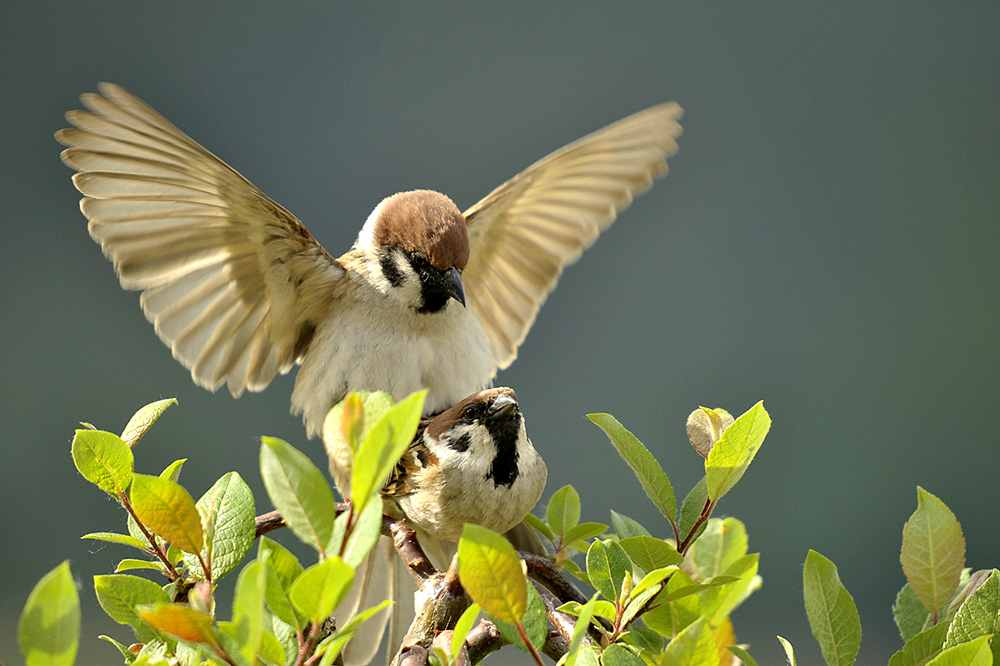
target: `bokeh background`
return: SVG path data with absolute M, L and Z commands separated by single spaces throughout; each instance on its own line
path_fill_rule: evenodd
M 775 634 L 790 638 L 804 664 L 820 661 L 801 603 L 801 566 L 809 547 L 833 559 L 860 608 L 865 631 L 859 664 L 881 665 L 900 644 L 889 609 L 904 579 L 898 564 L 901 526 L 915 507 L 918 483 L 946 501 L 964 525 L 970 567 L 1000 564 L 998 492 L 1000 375 L 1000 7 L 995 3 L 561 3 L 447 3 L 367 6 L 339 3 L 37 3 L 14 0 L 0 10 L 0 117 L 2 124 L 0 395 L 3 441 L 0 447 L 0 660 L 17 664 L 16 618 L 34 581 L 66 557 L 82 587 L 85 622 L 79 664 L 115 663 L 118 657 L 99 632 L 127 641 L 130 632 L 107 619 L 94 602 L 90 579 L 125 554 L 77 537 L 121 525 L 122 513 L 73 471 L 68 446 L 78 420 L 119 431 L 135 408 L 162 396 L 180 399 L 139 449 L 139 469 L 154 473 L 178 456 L 189 458 L 182 479 L 197 497 L 223 472 L 235 469 L 257 490 L 260 511 L 269 509 L 257 472 L 257 436 L 280 435 L 322 461 L 321 448 L 288 413 L 291 376 L 239 401 L 196 388 L 141 315 L 136 294 L 123 292 L 87 230 L 53 135 L 81 93 L 108 79 L 129 88 L 295 213 L 335 255 L 349 247 L 369 211 L 390 192 L 427 186 L 448 193 L 463 209 L 545 153 L 636 110 L 673 98 L 685 108 L 684 134 L 668 178 L 639 200 L 558 284 L 512 367 L 498 378 L 518 391 L 532 436 L 551 468 L 548 492 L 572 482 L 583 495 L 585 520 L 608 521 L 611 508 L 666 534 L 666 527 L 587 412 L 610 411 L 654 450 L 682 496 L 700 476 L 700 461 L 685 441 L 684 418 L 698 404 L 742 412 L 763 398 L 775 421 L 770 435 L 746 477 L 719 507 L 745 521 L 765 585 L 734 617 L 738 634 L 763 665 L 784 662 Z

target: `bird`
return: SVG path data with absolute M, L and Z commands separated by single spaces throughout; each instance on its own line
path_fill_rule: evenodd
M 291 399 L 293 413 L 302 416 L 308 436 L 319 435 L 326 412 L 350 391 L 387 391 L 396 401 L 418 389 L 428 389 L 423 413 L 432 415 L 491 385 L 496 373 L 512 363 L 540 308 L 567 265 L 575 262 L 631 201 L 667 172 L 667 159 L 676 152 L 682 111 L 676 103 L 662 103 L 624 118 L 543 157 L 462 212 L 448 196 L 425 188 L 397 193 L 382 200 L 369 215 L 350 250 L 336 258 L 323 248 L 295 216 L 124 88 L 103 82 L 97 91 L 80 96 L 84 108 L 65 114 L 72 127 L 57 132 L 62 161 L 72 169 L 90 234 L 112 262 L 123 289 L 141 291 L 141 308 L 175 358 L 188 368 L 195 383 L 213 391 L 226 385 L 233 396 L 266 388 L 275 376 L 299 366 Z
M 502 533 L 523 525 L 522 521 L 542 497 L 547 475 L 547 466 L 528 438 L 523 415 L 514 390 L 506 386 L 475 392 L 430 419 L 422 419 L 411 444 L 382 486 L 383 513 L 397 518 L 404 517 L 416 533 L 420 546 L 438 569 L 447 569 L 466 524 L 471 523 Z M 392 539 L 383 535 L 357 571 L 357 583 L 337 611 L 345 621 L 360 611 L 391 597 L 395 603 L 390 614 L 370 619 L 348 646 L 343 657 L 348 666 L 370 663 L 388 623 L 390 654 L 400 645 L 422 596 L 395 550 Z M 335 479 L 348 466 L 349 449 L 336 413 L 332 412 L 323 431 L 324 444 Z
M 528 438 L 523 417 L 515 392 L 510 387 L 497 387 L 470 395 L 421 426 L 412 444 L 384 485 L 382 497 L 394 498 L 408 519 L 432 536 L 450 542 L 459 542 L 465 524 L 474 523 L 500 533 L 506 532 L 522 521 L 541 498 L 547 475 L 547 466 Z

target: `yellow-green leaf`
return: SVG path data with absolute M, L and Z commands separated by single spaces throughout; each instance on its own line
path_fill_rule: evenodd
M 900 561 L 905 575 L 911 587 L 924 607 L 936 617 L 947 607 L 958 587 L 965 558 L 965 542 L 961 527 L 953 513 L 942 501 L 918 486 L 918 508 L 904 526 Z
M 21 615 L 18 628 L 20 648 L 27 666 L 71 666 L 74 662 L 78 647 L 81 619 L 78 593 L 70 571 L 69 562 L 64 561 L 40 579 L 31 592 Z
M 139 409 L 131 418 L 122 433 L 121 439 L 132 449 L 168 407 L 177 403 L 176 397 L 153 402 Z
M 185 489 L 175 482 L 159 477 L 140 474 L 135 474 L 132 482 L 131 495 L 132 506 L 140 520 L 157 535 L 187 553 L 200 553 L 204 542 L 204 535 L 200 515 L 193 499 Z
M 142 607 L 138 609 L 139 616 L 148 624 L 165 633 L 190 642 L 202 644 L 215 644 L 216 640 L 212 628 L 212 617 L 195 610 L 189 606 L 180 604 L 164 604 L 164 605 Z
M 991 636 L 983 636 L 967 643 L 962 643 L 944 650 L 939 655 L 929 662 L 926 666 L 990 666 L 994 663 L 989 642 Z
M 354 581 L 355 572 L 341 557 L 331 556 L 325 560 L 304 570 L 292 585 L 288 595 L 296 608 L 314 623 L 320 622 L 330 615 L 345 597 Z
M 522 621 L 527 605 L 527 582 L 519 560 L 513 547 L 506 539 L 486 528 L 468 523 L 464 528 L 458 551 L 460 580 L 472 599 L 491 615 L 503 621 L 515 623 Z
M 836 566 L 829 560 L 814 550 L 810 550 L 805 561 L 803 577 L 805 607 L 812 631 L 820 645 L 825 661 L 831 666 L 849 666 L 854 663 L 861 642 L 861 623 L 854 600 L 840 581 Z
M 364 438 L 355 457 L 351 488 L 352 496 L 357 511 L 363 511 L 368 502 L 375 497 L 383 485 L 390 472 L 411 444 L 420 420 L 427 390 L 423 390 L 410 395 L 383 414 Z
M 117 499 L 128 487 L 132 480 L 134 465 L 134 457 L 132 451 L 119 436 L 109 432 L 84 429 L 77 430 L 71 445 L 71 451 L 74 462 L 78 470 L 84 478 L 93 483 Z
M 758 403 L 734 421 L 723 433 L 721 437 L 711 450 L 705 462 L 708 495 L 713 501 L 717 501 L 729 491 L 741 478 L 762 444 L 771 424 L 771 420 L 762 403 Z
M 681 631 L 667 646 L 660 664 L 664 666 L 719 666 L 719 649 L 715 642 L 712 632 L 705 619 L 700 618 Z
M 297 537 L 323 555 L 332 534 L 336 514 L 332 490 L 327 480 L 309 458 L 286 442 L 277 438 L 261 437 L 260 464 L 262 478 L 268 495 L 274 505 L 278 509 L 289 528 Z

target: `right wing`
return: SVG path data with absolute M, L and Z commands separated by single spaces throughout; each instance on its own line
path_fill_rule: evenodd
M 316 327 L 345 283 L 343 267 L 322 247 L 293 215 L 263 194 L 247 180 L 122 87 L 105 83 L 99 85 L 100 95 L 88 93 L 80 97 L 88 111 L 69 111 L 66 119 L 77 128 L 58 131 L 55 138 L 68 148 L 60 154 L 64 163 L 78 171 L 72 180 L 82 194 L 81 209 L 89 221 L 89 233 L 113 262 L 123 288 L 142 291 L 141 306 L 157 333 L 198 384 L 214 391 L 226 383 L 233 396 L 264 389 L 278 372 L 285 373 L 300 359 Z

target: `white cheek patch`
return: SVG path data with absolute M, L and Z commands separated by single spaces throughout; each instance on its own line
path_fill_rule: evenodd
M 378 218 L 386 200 L 382 200 L 375 208 L 368 217 L 358 236 L 356 244 L 359 249 L 368 254 L 375 255 L 376 251 L 373 244 L 373 234 L 375 223 Z

